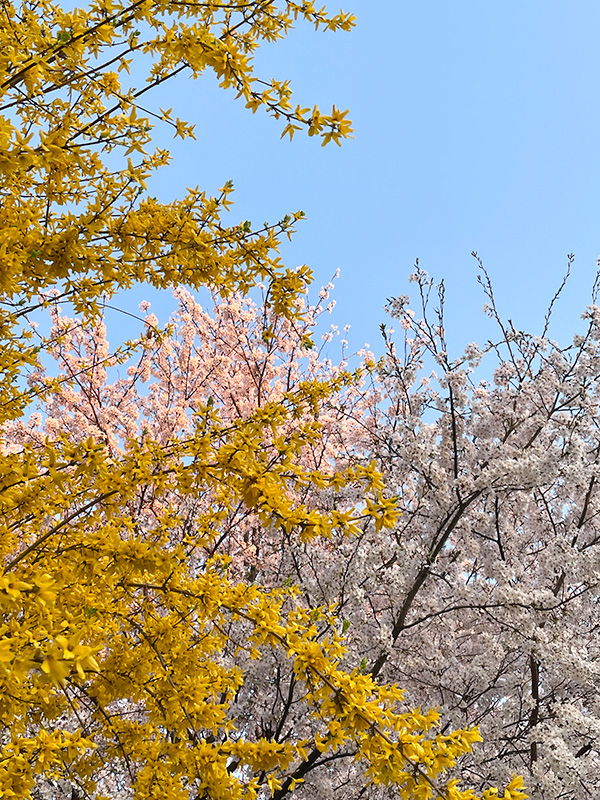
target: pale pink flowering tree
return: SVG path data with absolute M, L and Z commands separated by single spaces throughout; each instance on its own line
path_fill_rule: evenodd
M 179 307 L 163 331 L 146 301 L 141 303 L 143 335 L 113 352 L 107 339 L 105 326 L 100 319 L 93 328 L 63 314 L 58 302 L 49 305 L 52 326 L 45 350 L 56 366 L 47 360 L 29 378 L 30 393 L 45 392 L 39 410 L 4 427 L 4 446 L 18 448 L 24 440 L 42 441 L 61 432 L 80 442 L 90 437 L 105 443 L 112 455 L 119 456 L 128 441 L 146 438 L 163 445 L 192 431 L 192 416 L 214 409 L 224 425 L 247 417 L 268 402 L 278 402 L 303 381 L 331 381 L 346 374 L 348 383 L 353 383 L 343 358 L 335 365 L 323 355 L 325 345 L 333 340 L 335 328 L 323 334 L 320 348 L 313 333 L 318 318 L 332 309 L 331 283 L 321 290 L 316 306 L 304 299 L 304 320 L 289 320 L 272 312 L 267 292 L 259 303 L 237 295 L 215 300 L 210 314 L 183 288 L 174 292 Z M 304 453 L 308 465 L 316 470 L 341 458 L 357 415 L 349 409 L 359 401 L 359 392 L 350 390 L 341 404 L 326 402 L 289 427 L 290 436 L 303 425 L 315 427 L 314 445 Z M 253 513 L 241 505 L 235 518 L 227 518 L 217 549 L 233 557 L 232 570 L 240 567 L 239 554 L 245 566 L 253 575 L 260 563 L 264 568 L 267 552 L 279 551 L 280 542 L 264 534 Z M 196 500 L 203 509 L 214 500 L 208 495 Z M 198 508 L 188 508 L 190 530 Z
M 376 532 L 370 524 L 356 538 L 281 546 L 278 564 L 269 563 L 270 578 L 300 583 L 310 603 L 332 602 L 350 637 L 349 662 L 380 678 L 400 683 L 410 706 L 438 704 L 445 729 L 478 724 L 485 742 L 462 762 L 462 777 L 476 788 L 506 783 L 514 773 L 523 773 L 530 796 L 536 800 L 575 800 L 596 796 L 600 787 L 600 474 L 600 308 L 594 304 L 584 313 L 584 331 L 564 348 L 547 338 L 550 311 L 541 336 L 526 335 L 501 321 L 487 274 L 480 264 L 488 312 L 498 325 L 498 338 L 481 348 L 471 343 L 459 359 L 449 357 L 443 321 L 443 292 L 418 268 L 413 277 L 420 293 L 421 315 L 414 315 L 405 297 L 390 301 L 389 310 L 404 332 L 401 344 L 384 328 L 386 356 L 371 373 L 372 382 L 343 412 L 358 416 L 345 429 L 344 458 L 367 461 L 377 455 L 389 492 L 396 495 L 404 513 L 395 532 Z M 357 798 L 388 796 L 385 789 L 365 788 L 351 759 L 341 757 L 317 771 L 302 796 Z M 281 705 L 249 716 L 268 733 L 277 726 Z M 317 499 L 333 507 L 346 498 L 329 490 Z M 286 719 L 293 720 L 293 693 Z M 489 380 L 476 379 L 482 368 Z
M 422 305 L 420 317 L 412 312 L 405 297 L 391 301 L 388 309 L 404 330 L 401 344 L 383 327 L 387 352 L 374 383 L 378 403 L 364 403 L 354 452 L 369 458 L 376 452 L 390 492 L 397 495 L 404 512 L 394 533 L 377 533 L 368 526 L 357 540 L 342 543 L 329 560 L 322 549 L 306 548 L 302 556 L 285 552 L 282 558 L 313 601 L 334 600 L 350 628 L 353 657 L 375 676 L 400 683 L 410 705 L 439 705 L 443 728 L 478 724 L 485 743 L 463 761 L 462 776 L 474 786 L 501 785 L 514 773 L 521 773 L 534 800 L 578 800 L 599 795 L 600 776 L 600 308 L 594 304 L 584 313 L 584 331 L 565 349 L 548 339 L 549 315 L 541 336 L 526 335 L 501 321 L 487 274 L 480 264 L 489 313 L 498 325 L 499 338 L 481 349 L 472 343 L 458 360 L 448 356 L 443 317 L 443 292 L 418 268 L 414 275 Z M 363 790 L 342 771 L 331 778 L 335 796 L 358 798 Z M 475 380 L 482 358 L 491 380 Z

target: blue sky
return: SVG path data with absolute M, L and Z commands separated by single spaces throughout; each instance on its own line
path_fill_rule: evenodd
M 588 301 L 600 250 L 599 223 L 599 64 L 600 4 L 586 1 L 520 0 L 441 1 L 347 0 L 342 8 L 356 14 L 359 23 L 351 33 L 320 34 L 301 24 L 287 39 L 257 54 L 257 72 L 262 78 L 291 78 L 296 100 L 304 105 L 349 107 L 356 137 L 339 149 L 299 135 L 292 143 L 279 139 L 281 124 L 260 113 L 252 115 L 208 74 L 195 82 L 184 79 L 163 89 L 153 102 L 196 124 L 197 142 L 170 143 L 175 161 L 156 178 L 152 191 L 165 199 L 182 194 L 188 184 L 214 191 L 230 178 L 236 187 L 233 218 L 271 221 L 302 208 L 308 216 L 285 255 L 288 264 L 308 263 L 315 272 L 316 291 L 339 267 L 333 323 L 351 325 L 350 348 L 357 349 L 367 342 L 380 350 L 378 329 L 387 296 L 409 293 L 408 277 L 416 258 L 434 277 L 446 279 L 450 340 L 456 351 L 469 341 L 487 339 L 492 330 L 481 312 L 483 301 L 470 251 L 478 251 L 492 277 L 501 310 L 521 329 L 540 331 L 545 309 L 565 269 L 567 252 L 575 252 L 574 275 L 559 307 L 551 334 L 563 341 L 569 340 Z M 166 299 L 152 306 L 162 318 L 169 304 Z

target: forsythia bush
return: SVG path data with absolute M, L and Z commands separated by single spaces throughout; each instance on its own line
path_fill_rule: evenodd
M 226 227 L 220 217 L 230 204 L 230 184 L 214 199 L 196 190 L 168 205 L 146 194 L 147 175 L 169 161 L 166 151 L 149 152 L 151 117 L 160 117 L 183 137 L 193 130 L 169 111 L 149 112 L 140 105 L 142 94 L 186 69 L 194 76 L 209 68 L 254 111 L 262 106 L 285 122 L 284 135 L 302 129 L 337 143 L 351 132 L 345 114 L 293 107 L 287 82 L 264 82 L 253 76 L 251 56 L 261 42 L 282 38 L 297 18 L 331 30 L 351 28 L 353 17 L 343 13 L 331 17 L 308 2 L 101 2 L 67 11 L 50 2 L 3 3 L 0 27 L 0 327 L 1 331 L 0 580 L 0 796 L 5 797 L 282 798 L 341 756 L 360 763 L 369 783 L 396 786 L 401 798 L 475 798 L 443 775 L 480 738 L 475 728 L 436 734 L 437 713 L 406 708 L 401 689 L 347 663 L 346 631 L 333 605 L 313 607 L 291 581 L 267 586 L 235 572 L 219 546 L 231 527 L 247 524 L 297 539 L 359 534 L 366 524 L 381 530 L 393 526 L 399 513 L 372 464 L 357 462 L 336 470 L 330 457 L 315 465 L 305 456 L 320 438 L 319 415 L 351 379 L 342 369 L 328 379 L 299 380 L 239 416 L 227 416 L 208 390 L 189 395 L 184 426 L 158 436 L 139 419 L 119 428 L 119 403 L 103 422 L 99 397 L 87 397 L 99 416 L 95 436 L 48 422 L 49 403 L 83 385 L 100 390 L 102 370 L 127 361 L 134 346 L 143 354 L 164 336 L 148 324 L 145 339 L 111 354 L 105 346 L 89 347 L 74 370 L 68 347 L 73 326 L 94 331 L 102 299 L 131 284 L 208 286 L 224 296 L 267 282 L 267 313 L 301 326 L 299 296 L 310 277 L 307 270 L 286 270 L 275 255 L 280 234 L 291 232 L 294 217 L 255 232 L 248 224 Z M 297 724 L 266 733 L 235 710 L 241 696 L 263 702 L 270 684 L 273 704 L 291 708 Z M 56 325 L 50 337 L 37 337 L 30 328 L 36 309 L 68 301 L 83 321 Z M 355 499 L 330 508 L 318 505 L 318 492 L 348 490 Z M 148 72 L 143 89 L 128 80 L 128 63 L 141 55 Z M 44 359 L 62 347 L 66 357 L 57 377 L 43 376 Z M 524 798 L 520 779 L 513 779 L 503 797 Z M 41 420 L 24 417 L 34 401 L 42 405 Z M 282 697 L 278 677 L 287 668 L 289 698 Z M 311 345 L 308 334 L 299 340 L 299 352 Z

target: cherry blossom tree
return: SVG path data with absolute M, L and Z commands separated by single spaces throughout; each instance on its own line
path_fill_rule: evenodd
M 263 289 L 260 303 L 238 294 L 213 299 L 208 311 L 185 289 L 174 290 L 178 308 L 163 331 L 148 302 L 140 303 L 142 336 L 115 349 L 110 346 L 105 323 L 100 319 L 92 326 L 65 314 L 57 299 L 50 303 L 51 330 L 44 346 L 46 358 L 29 377 L 29 397 L 43 396 L 35 413 L 4 425 L 4 448 L 18 450 L 25 440 L 40 445 L 47 438 L 62 434 L 82 443 L 90 437 L 103 444 L 115 459 L 124 453 L 128 442 L 146 438 L 164 446 L 192 431 L 199 409 L 214 409 L 224 425 L 250 419 L 257 410 L 278 401 L 303 385 L 338 382 L 348 388 L 341 406 L 339 392 L 334 403 L 325 398 L 304 416 L 287 425 L 287 438 L 310 436 L 312 444 L 302 452 L 306 468 L 316 470 L 338 464 L 351 465 L 347 444 L 357 437 L 349 434 L 361 412 L 351 410 L 363 400 L 343 357 L 343 343 L 337 365 L 323 355 L 326 345 L 334 339 L 335 328 L 324 334 L 320 348 L 312 342 L 316 321 L 332 309 L 331 283 L 322 289 L 316 306 L 301 298 L 302 315 L 296 319 L 273 312 L 268 291 Z M 281 543 L 278 534 L 265 532 L 256 515 L 242 501 L 234 512 L 230 512 L 222 535 L 211 551 L 232 557 L 232 570 L 255 577 L 259 567 L 264 578 Z M 209 493 L 186 511 L 190 523 L 216 499 Z M 360 491 L 351 493 L 353 502 L 360 498 Z M 193 502 L 170 497 L 169 502 Z
M 283 555 L 313 601 L 322 597 L 335 602 L 351 631 L 355 657 L 372 676 L 400 682 L 411 705 L 439 706 L 444 731 L 459 725 L 478 725 L 485 742 L 463 761 L 463 774 L 475 787 L 506 781 L 515 772 L 523 774 L 529 795 L 537 800 L 576 800 L 597 795 L 600 787 L 600 561 L 599 474 L 600 462 L 600 309 L 596 304 L 597 282 L 581 333 L 565 348 L 550 339 L 547 333 L 560 289 L 551 303 L 541 336 L 526 334 L 501 320 L 487 271 L 479 264 L 487 311 L 497 326 L 498 338 L 481 347 L 471 343 L 460 358 L 450 357 L 444 326 L 444 290 L 417 267 L 412 277 L 418 289 L 420 315 L 413 312 L 406 296 L 391 300 L 387 308 L 405 336 L 400 341 L 382 325 L 386 348 L 363 406 L 356 452 L 366 461 L 376 454 L 389 492 L 397 496 L 403 513 L 393 533 L 375 531 L 371 524 L 353 542 L 339 542 L 334 560 L 305 547 L 304 557 Z M 340 774 L 334 788 L 350 798 L 362 796 L 360 787 L 349 788 Z

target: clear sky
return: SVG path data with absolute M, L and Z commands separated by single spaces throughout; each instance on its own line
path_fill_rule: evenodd
M 547 304 L 565 269 L 567 252 L 576 253 L 575 274 L 561 304 L 552 332 L 559 340 L 569 339 L 589 298 L 600 249 L 599 211 L 600 169 L 599 146 L 600 4 L 587 0 L 460 0 L 451 4 L 448 0 L 345 0 L 343 9 L 357 14 L 357 27 L 350 33 L 317 33 L 302 24 L 287 39 L 260 52 L 255 60 L 260 78 L 291 78 L 296 101 L 306 105 L 349 107 L 356 137 L 339 148 L 298 135 L 292 143 L 279 139 L 281 125 L 260 112 L 253 116 L 233 95 L 218 89 L 212 75 L 168 85 L 153 102 L 196 124 L 197 141 L 173 145 L 174 163 L 155 180 L 152 191 L 165 199 L 181 194 L 189 184 L 214 191 L 230 178 L 237 188 L 232 223 L 245 219 L 275 221 L 291 210 L 303 209 L 308 216 L 285 255 L 289 264 L 309 263 L 320 286 L 339 268 L 332 322 L 351 325 L 350 346 L 356 350 L 366 342 L 380 350 L 378 328 L 387 296 L 409 293 L 408 276 L 416 258 L 434 277 L 446 279 L 450 338 L 456 348 L 491 334 L 481 311 L 483 301 L 470 251 L 477 250 L 492 276 L 501 309 L 519 328 L 539 332 Z

